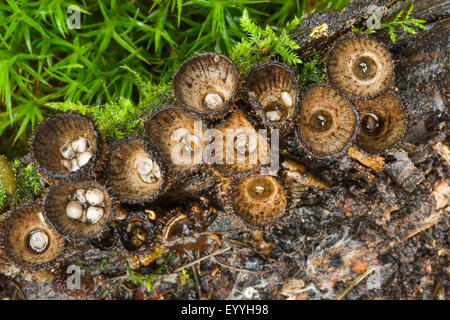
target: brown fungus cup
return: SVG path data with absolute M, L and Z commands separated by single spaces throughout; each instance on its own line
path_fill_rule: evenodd
M 233 176 L 245 174 L 256 170 L 267 163 L 270 158 L 270 146 L 266 136 L 257 131 L 245 116 L 242 111 L 236 109 L 227 120 L 217 127 L 221 140 L 217 142 L 217 136 L 213 139 L 211 156 L 214 160 L 215 165 L 224 175 Z M 218 142 L 222 142 L 221 146 Z
M 233 62 L 225 56 L 214 53 L 200 53 L 184 61 L 173 76 L 172 81 L 173 92 L 176 99 L 185 107 L 199 115 L 204 119 L 212 119 L 227 112 L 236 93 L 239 79 L 239 73 Z
M 158 147 L 169 168 L 178 173 L 185 173 L 197 170 L 203 162 L 203 154 L 205 147 L 205 143 L 203 137 L 203 133 L 205 128 L 203 122 L 197 118 L 190 115 L 181 107 L 175 106 L 167 106 L 152 114 L 145 123 L 145 130 L 146 134 Z
M 63 182 L 52 187 L 45 198 L 44 207 L 46 217 L 52 226 L 57 230 L 65 237 L 72 240 L 89 240 L 95 238 L 107 227 L 114 216 L 114 212 L 113 201 L 108 191 L 104 187 L 93 181 L 86 181 L 77 183 Z
M 99 131 L 92 121 L 88 118 L 77 113 L 68 112 L 59 114 L 45 120 L 36 130 L 31 142 L 31 154 L 40 172 L 47 178 L 67 181 L 71 181 L 83 179 L 92 174 L 102 153 L 103 147 L 102 139 Z
M 406 111 L 400 99 L 392 92 L 387 91 L 372 100 L 362 101 L 355 101 L 354 103 L 360 115 L 361 122 L 359 132 L 354 143 L 360 149 L 368 153 L 380 153 L 389 151 L 401 142 L 406 130 Z
M 321 158 L 327 158 L 342 155 L 350 145 L 355 138 L 358 131 L 359 121 L 359 117 L 355 107 L 340 95 L 338 91 L 331 87 L 326 85 L 316 85 L 307 90 L 303 96 L 300 109 L 300 115 L 298 133 L 301 142 L 309 152 L 316 157 Z
M 127 218 L 118 222 L 118 227 L 121 243 L 123 248 L 127 254 L 138 255 L 142 255 L 149 254 L 154 247 L 154 245 L 157 239 L 157 228 L 144 212 L 135 211 L 128 214 Z
M 124 138 L 115 143 L 111 149 L 108 157 L 107 170 L 108 184 L 113 195 L 121 201 L 129 203 L 142 203 L 151 201 L 157 198 L 164 189 L 166 185 L 166 167 L 158 149 L 151 141 L 138 137 Z
M 390 53 L 379 43 L 373 39 L 365 37 L 354 37 L 345 39 L 336 43 L 331 50 L 327 62 L 327 72 L 329 81 L 341 91 L 355 99 L 369 99 L 381 93 L 389 88 L 393 82 L 394 74 L 394 68 L 392 59 Z
M 17 207 L 9 213 L 3 229 L 1 237 L 2 251 L 8 260 L 19 267 L 25 269 L 39 269 L 47 267 L 51 265 L 60 257 L 64 250 L 65 241 L 63 237 L 47 223 L 43 213 L 43 207 L 41 203 L 29 203 Z
M 285 214 L 288 202 L 285 190 L 281 182 L 274 176 L 252 173 L 240 179 L 235 185 L 231 193 L 231 200 L 233 212 L 245 222 L 252 226 L 259 227 L 266 227 L 278 220 Z
M 250 103 L 257 113 L 261 120 L 271 128 L 286 129 L 289 122 L 297 113 L 299 97 L 299 87 L 296 75 L 292 69 L 280 63 L 274 62 L 269 62 L 261 65 L 250 71 L 247 77 L 245 86 Z

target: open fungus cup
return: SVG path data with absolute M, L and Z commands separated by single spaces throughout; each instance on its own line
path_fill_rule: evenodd
M 375 40 L 367 37 L 358 36 L 345 39 L 335 43 L 330 51 L 327 62 L 327 73 L 329 81 L 342 92 L 354 99 L 370 99 L 383 92 L 392 85 L 394 77 L 394 68 L 392 59 L 388 50 Z
M 166 166 L 158 149 L 153 142 L 143 138 L 136 137 L 122 139 L 115 143 L 110 150 L 107 166 L 108 185 L 113 195 L 123 202 L 132 203 L 140 203 L 149 202 L 157 198 L 166 186 Z
M 52 226 L 66 238 L 72 240 L 89 240 L 99 235 L 103 230 L 109 226 L 110 222 L 114 217 L 114 209 L 113 200 L 106 188 L 93 181 L 86 181 L 75 183 L 63 182 L 52 187 L 45 198 L 44 207 L 46 217 Z
M 151 252 L 157 239 L 157 228 L 144 212 L 136 211 L 128 214 L 127 218 L 118 222 L 118 227 L 122 249 L 124 249 L 126 254 L 136 255 L 140 255 Z
M 102 153 L 103 145 L 101 135 L 94 123 L 88 118 L 77 113 L 68 112 L 59 114 L 45 120 L 36 130 L 31 142 L 31 153 L 35 163 L 41 173 L 47 178 L 66 181 L 72 181 L 84 179 L 92 174 Z
M 311 86 L 303 95 L 300 110 L 298 133 L 300 141 L 305 148 L 314 156 L 318 158 L 328 158 L 343 155 L 357 135 L 359 127 L 359 116 L 356 109 L 348 100 L 341 96 L 337 90 L 330 86 L 322 84 Z
M 242 111 L 236 109 L 227 120 L 217 127 L 221 134 L 222 142 L 222 147 L 218 144 L 214 144 L 214 148 L 217 152 L 211 152 L 214 159 L 215 166 L 224 176 L 234 176 L 246 174 L 250 172 L 258 170 L 262 166 L 268 163 L 270 159 L 270 145 L 268 141 L 267 136 L 256 130 L 246 117 Z
M 249 227 L 264 228 L 270 226 L 284 216 L 287 211 L 288 205 L 288 196 L 283 182 L 277 177 L 269 175 L 263 175 L 256 173 L 251 173 L 235 182 L 232 188 L 230 198 L 233 213 L 243 220 Z
M 173 76 L 172 81 L 173 92 L 176 99 L 185 107 L 199 115 L 204 119 L 213 120 L 220 115 L 226 114 L 235 96 L 238 87 L 239 77 L 239 73 L 233 62 L 225 56 L 214 53 L 200 53 L 184 61 Z
M 368 153 L 376 154 L 390 151 L 402 141 L 406 131 L 407 121 L 406 110 L 400 99 L 395 93 L 388 91 L 371 100 L 363 101 L 353 101 L 360 115 L 361 121 L 361 127 L 354 143 L 358 148 Z
M 183 107 L 176 106 L 167 106 L 152 114 L 147 120 L 145 124 L 145 130 L 146 134 L 158 147 L 167 165 L 170 169 L 178 174 L 192 172 L 198 169 L 203 164 L 203 155 L 206 144 L 204 137 L 205 126 L 201 120 L 188 114 Z
M 53 229 L 47 222 L 43 214 L 43 207 L 41 203 L 28 203 L 17 207 L 8 214 L 1 236 L 2 250 L 5 256 L 10 262 L 19 267 L 25 269 L 38 269 L 45 268 L 55 263 L 64 251 L 65 243 L 64 238 Z
M 294 71 L 285 65 L 277 62 L 267 62 L 250 71 L 247 77 L 245 88 L 250 104 L 264 124 L 270 128 L 285 129 L 298 112 L 298 105 L 300 92 L 297 77 Z

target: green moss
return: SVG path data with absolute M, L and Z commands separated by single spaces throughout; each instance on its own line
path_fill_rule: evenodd
M 37 169 L 33 163 L 29 163 L 24 166 L 19 165 L 18 159 L 12 163 L 15 171 L 18 183 L 18 186 L 15 192 L 12 196 L 10 202 L 11 206 L 16 206 L 20 202 L 30 201 L 34 200 L 38 198 L 42 195 L 43 191 L 40 185 L 40 177 Z
M 16 180 L 16 186 L 12 195 L 1 180 L 0 183 L 0 211 L 7 210 L 14 207 L 23 202 L 36 200 L 42 195 L 43 191 L 40 185 L 40 177 L 37 169 L 33 163 L 31 163 L 24 165 L 20 165 L 18 160 L 16 160 L 11 163 L 6 162 L 11 168 Z
M 396 32 L 396 28 L 401 27 L 403 31 L 413 35 L 416 35 L 420 29 L 425 30 L 428 28 L 424 25 L 426 22 L 425 20 L 412 18 L 411 16 L 414 6 L 412 3 L 403 18 L 404 11 L 402 10 L 395 16 L 393 20 L 385 23 L 379 23 L 379 18 L 373 11 L 372 13 L 375 24 L 376 27 L 370 28 L 363 31 L 356 27 L 352 25 L 352 28 L 355 34 L 371 34 L 383 29 L 387 29 L 391 40 L 395 44 L 397 37 Z
M 320 58 L 316 51 L 314 51 L 313 58 L 302 64 L 299 74 L 299 78 L 301 89 L 303 90 L 310 84 L 322 81 L 325 77 L 324 71 L 323 69 L 323 65 L 319 63 Z
M 235 45 L 230 55 L 232 59 L 236 64 L 242 73 L 246 73 L 250 68 L 264 61 L 276 58 L 281 58 L 287 64 L 294 66 L 302 62 L 299 56 L 294 52 L 301 47 L 289 36 L 289 32 L 296 28 L 303 20 L 296 17 L 283 28 L 276 33 L 268 24 L 264 29 L 254 23 L 245 9 L 240 20 L 240 24 L 246 35 L 240 42 Z
M 0 183 L 0 213 L 1 213 L 5 204 L 5 202 L 7 198 L 7 194 L 6 190 L 3 186 L 1 182 Z

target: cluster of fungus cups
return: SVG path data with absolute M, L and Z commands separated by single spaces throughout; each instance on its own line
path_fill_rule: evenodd
M 355 141 L 355 146 L 365 152 L 376 154 L 383 153 L 391 150 L 401 142 L 406 132 L 407 121 L 406 110 L 399 96 L 390 89 L 394 80 L 394 65 L 389 51 L 373 39 L 359 36 L 345 39 L 336 43 L 330 51 L 327 63 L 327 75 L 331 84 L 345 96 L 349 98 L 355 106 L 360 116 L 361 122 L 360 129 Z
M 187 215 L 181 214 L 161 226 L 161 222 L 152 222 L 144 212 L 132 211 L 117 222 L 117 228 L 111 225 L 115 212 L 114 198 L 120 203 L 137 204 L 150 203 L 166 192 L 174 177 L 190 179 L 189 174 L 210 165 L 232 181 L 226 198 L 234 214 L 251 227 L 266 228 L 283 217 L 289 208 L 289 194 L 283 180 L 275 175 L 265 175 L 256 171 L 269 163 L 271 152 L 268 136 L 256 129 L 262 127 L 281 130 L 280 137 L 290 138 L 295 127 L 295 136 L 311 155 L 318 158 L 332 158 L 343 154 L 351 144 L 369 153 L 382 153 L 395 147 L 404 136 L 406 125 L 406 111 L 399 97 L 390 90 L 394 76 L 394 68 L 389 52 L 375 40 L 364 37 L 352 37 L 336 43 L 330 51 L 327 63 L 328 84 L 315 84 L 300 96 L 298 77 L 290 68 L 277 62 L 267 62 L 251 70 L 244 81 L 244 102 L 250 105 L 253 114 L 246 114 L 246 108 L 239 110 L 239 102 L 235 100 L 240 86 L 239 71 L 229 58 L 213 53 L 199 54 L 183 62 L 172 78 L 172 89 L 178 105 L 166 106 L 151 114 L 145 122 L 145 137 L 130 137 L 119 140 L 110 148 L 105 171 L 106 188 L 96 182 L 103 149 L 101 134 L 90 119 L 77 113 L 63 113 L 47 119 L 36 130 L 31 142 L 31 153 L 40 174 L 53 185 L 45 197 L 44 204 L 34 203 L 18 207 L 9 214 L 1 234 L 3 251 L 9 260 L 24 268 L 38 268 L 53 263 L 64 250 L 64 239 L 85 241 L 110 251 L 120 238 L 124 251 L 133 255 L 146 253 L 159 241 L 171 242 L 176 234 L 184 234 L 189 223 Z M 205 134 L 206 124 L 214 126 L 221 140 Z M 206 152 L 211 152 L 213 163 L 205 162 Z M 220 148 L 209 148 L 217 142 Z
M 299 124 L 297 132 L 301 143 L 313 156 L 320 158 L 330 158 L 343 155 L 349 146 L 353 145 L 365 152 L 377 154 L 390 151 L 402 141 L 406 130 L 406 110 L 398 96 L 389 89 L 392 85 L 394 77 L 394 67 L 390 53 L 378 42 L 370 38 L 358 36 L 349 38 L 336 42 L 331 49 L 327 61 L 327 75 L 330 85 L 326 84 L 314 85 L 303 94 L 299 114 Z

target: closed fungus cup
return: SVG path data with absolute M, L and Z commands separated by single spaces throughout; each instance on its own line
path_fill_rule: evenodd
M 44 205 L 45 209 L 45 214 L 51 225 L 65 237 L 72 240 L 88 240 L 97 237 L 109 224 L 114 215 L 113 201 L 109 193 L 104 187 L 93 181 L 87 181 L 76 183 L 63 182 L 57 185 L 53 186 L 46 196 Z
M 12 263 L 23 269 L 39 269 L 47 267 L 53 264 L 64 253 L 65 242 L 63 237 L 47 223 L 43 213 L 43 206 L 39 203 L 29 203 L 17 207 L 9 213 L 2 232 L 2 250 L 7 259 Z
M 32 139 L 31 146 L 32 155 L 38 168 L 46 178 L 68 181 L 79 180 L 88 176 L 93 172 L 101 155 L 103 146 L 100 133 L 92 121 L 86 117 L 76 113 L 69 112 L 56 115 L 44 121 L 37 129 Z
M 206 143 L 203 138 L 204 125 L 202 121 L 186 113 L 183 108 L 176 106 L 167 106 L 153 113 L 146 122 L 145 129 L 147 135 L 158 147 L 167 165 L 170 169 L 179 173 L 191 172 L 197 169 L 203 162 L 203 155 Z
M 217 127 L 218 132 L 210 138 L 212 142 L 211 145 L 211 158 L 216 167 L 220 170 L 222 174 L 230 176 L 242 175 L 255 170 L 268 163 L 270 159 L 270 147 L 267 139 L 267 135 L 262 132 L 256 130 L 241 111 L 237 110 L 227 120 Z
M 158 197 L 165 187 L 166 183 L 166 167 L 157 147 L 150 141 L 137 137 L 132 138 L 125 138 L 119 141 L 111 148 L 108 159 L 107 172 L 108 184 L 113 195 L 123 202 L 132 203 L 140 203 L 152 201 Z
M 262 228 L 267 227 L 282 217 L 286 211 L 288 202 L 286 192 L 280 180 L 273 176 L 253 173 L 242 178 L 237 182 L 233 188 L 231 195 L 231 200 L 233 212 L 245 222 L 251 226 Z
M 374 40 L 366 37 L 353 37 L 337 42 L 333 47 L 330 52 L 327 63 L 327 72 L 329 81 L 341 91 L 355 99 L 369 99 L 381 93 L 389 88 L 393 82 L 394 74 L 394 68 L 392 59 L 390 53 L 381 44 Z
M 157 227 L 153 224 L 145 213 L 137 211 L 138 212 L 130 212 L 127 216 L 127 218 L 118 222 L 118 228 L 122 246 L 126 253 L 133 255 L 141 255 L 150 252 L 154 247 L 157 237 Z
M 205 119 L 212 119 L 218 115 L 226 113 L 234 97 L 237 90 L 239 78 L 239 73 L 233 62 L 225 56 L 214 53 L 200 53 L 184 61 L 174 75 L 172 79 L 172 84 L 174 96 L 183 106 L 196 113 Z
M 252 70 L 247 77 L 246 84 L 246 90 L 250 103 L 264 123 L 271 128 L 285 129 L 290 120 L 297 114 L 299 95 L 299 87 L 296 75 L 290 68 L 282 64 L 274 62 L 268 62 Z
M 392 92 L 388 91 L 372 100 L 362 101 L 354 101 L 355 105 L 360 115 L 361 120 L 360 129 L 355 141 L 355 145 L 362 150 L 366 152 L 375 154 L 389 151 L 400 143 L 405 134 L 406 128 L 406 111 L 399 97 Z
M 298 132 L 300 140 L 307 150 L 314 156 L 320 158 L 327 158 L 342 155 L 350 145 L 355 138 L 358 131 L 359 121 L 359 117 L 355 107 L 340 95 L 338 91 L 331 87 L 326 85 L 318 85 L 311 88 L 303 95 L 300 110 L 300 115 Z

